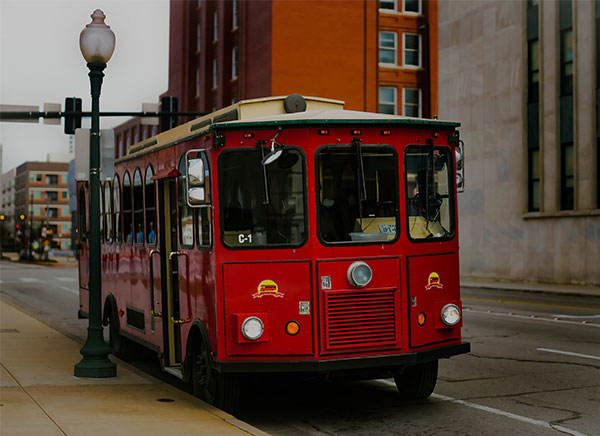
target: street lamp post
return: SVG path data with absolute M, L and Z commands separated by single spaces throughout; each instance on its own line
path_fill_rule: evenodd
M 115 48 L 115 35 L 104 22 L 105 16 L 103 12 L 98 9 L 91 16 L 92 22 L 83 29 L 80 35 L 80 49 L 87 62 L 91 86 L 92 107 L 90 139 L 90 150 L 89 187 L 90 194 L 89 209 L 90 226 L 89 247 L 89 319 L 88 334 L 86 342 L 80 352 L 84 358 L 74 366 L 74 375 L 78 377 L 107 378 L 116 376 L 116 366 L 108 357 L 110 350 L 103 337 L 101 319 L 101 271 L 100 248 L 100 155 L 99 102 L 102 80 L 104 76 L 103 71 Z

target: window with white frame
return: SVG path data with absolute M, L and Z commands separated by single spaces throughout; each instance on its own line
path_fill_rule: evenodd
M 218 84 L 218 66 L 217 59 L 213 59 L 213 70 L 212 85 L 213 89 L 217 88 Z
M 382 64 L 393 65 L 397 65 L 397 34 L 394 32 L 383 32 L 383 31 L 379 33 L 379 63 Z
M 402 0 L 403 2 L 403 12 L 421 14 L 421 0 Z
M 394 115 L 398 114 L 397 113 L 397 91 L 396 87 L 382 86 L 379 89 L 379 113 Z
M 411 117 L 421 117 L 422 111 L 421 106 L 421 89 L 415 88 L 403 88 L 403 115 Z
M 396 11 L 397 9 L 397 0 L 380 0 L 379 3 L 379 9 Z
M 411 67 L 421 67 L 421 36 L 417 34 L 411 34 L 405 33 L 403 36 L 404 41 L 403 48 L 403 65 Z
M 232 5 L 233 9 L 232 14 L 232 29 L 236 29 L 238 27 L 239 23 L 239 10 L 238 12 L 239 5 L 239 1 L 237 0 L 233 0 Z
M 217 41 L 218 39 L 219 30 L 218 27 L 218 12 L 215 11 L 213 15 L 213 41 Z
M 237 47 L 233 47 L 232 52 L 232 79 L 236 79 L 238 76 L 238 49 Z

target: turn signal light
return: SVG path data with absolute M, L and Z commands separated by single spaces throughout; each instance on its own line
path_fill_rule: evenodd
M 426 320 L 426 315 L 422 312 L 420 312 L 417 317 L 417 322 L 419 326 L 423 326 L 425 324 Z
M 381 135 L 384 136 L 390 136 L 392 134 L 391 130 L 387 129 L 385 129 L 381 131 Z
M 248 139 L 250 139 L 254 137 L 255 136 L 254 133 L 250 132 L 246 132 L 244 133 L 243 134 L 243 138 Z
M 286 328 L 286 331 L 289 335 L 294 336 L 298 334 L 300 330 L 300 324 L 295 321 L 289 321 L 286 325 L 285 330 Z
M 351 131 L 351 135 L 356 136 L 361 135 L 362 131 L 358 129 L 354 129 L 352 130 Z
M 329 130 L 327 129 L 320 129 L 318 132 L 319 135 L 327 135 L 329 134 Z

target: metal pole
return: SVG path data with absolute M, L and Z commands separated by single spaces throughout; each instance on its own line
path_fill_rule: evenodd
M 89 316 L 88 337 L 80 352 L 84 358 L 75 367 L 74 375 L 78 377 L 104 378 L 116 376 L 116 366 L 108 357 L 110 350 L 109 346 L 104 342 L 101 320 L 101 269 L 100 246 L 100 157 L 99 101 L 105 63 L 87 63 L 91 85 L 92 109 L 90 140 L 90 184 L 89 188 L 90 194 L 89 211 L 90 225 L 89 248 Z

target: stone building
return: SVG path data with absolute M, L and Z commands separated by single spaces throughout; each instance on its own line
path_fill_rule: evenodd
M 598 109 L 600 80 L 598 61 L 600 30 L 600 5 L 598 1 L 473 1 L 439 0 L 439 110 L 441 118 L 462 121 L 461 136 L 466 145 L 466 191 L 459 196 L 461 263 L 461 275 L 544 282 L 600 284 L 600 113 Z
M 1 233 L 1 243 L 4 249 L 9 249 L 14 248 L 15 226 L 15 191 L 16 169 L 14 168 L 1 175 L 0 182 L 1 189 L 0 210 L 0 214 L 4 215 L 4 220 L 0 224 L 2 226 Z

